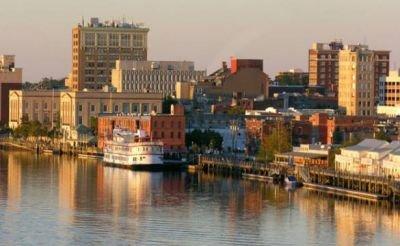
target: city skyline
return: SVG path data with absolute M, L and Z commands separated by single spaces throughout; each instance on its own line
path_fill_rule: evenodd
M 342 39 L 344 43 L 366 43 L 373 49 L 384 49 L 391 50 L 391 69 L 395 68 L 400 56 L 400 49 L 397 45 L 400 35 L 394 35 L 389 23 L 394 23 L 396 16 L 396 8 L 400 3 L 392 0 L 383 3 L 372 1 L 336 1 L 329 6 L 315 0 L 305 2 L 290 0 L 284 3 L 272 1 L 237 1 L 233 2 L 223 1 L 213 2 L 208 0 L 200 2 L 175 0 L 165 1 L 107 1 L 98 2 L 91 0 L 83 2 L 79 1 L 59 2 L 44 0 L 33 2 L 25 0 L 4 3 L 0 11 L 0 30 L 6 38 L 2 40 L 0 54 L 16 54 L 18 66 L 24 68 L 24 81 L 36 81 L 48 75 L 56 78 L 67 77 L 71 67 L 71 32 L 73 27 L 82 21 L 83 16 L 87 22 L 92 15 L 104 19 L 120 19 L 124 18 L 128 21 L 143 22 L 150 28 L 149 37 L 149 60 L 193 60 L 199 69 L 207 69 L 208 74 L 218 68 L 223 60 L 228 61 L 230 56 L 264 59 L 264 71 L 272 77 L 281 71 L 291 68 L 300 68 L 307 71 L 308 58 L 307 53 L 313 42 L 327 42 L 336 38 Z M 375 9 L 381 9 L 381 13 L 376 13 Z

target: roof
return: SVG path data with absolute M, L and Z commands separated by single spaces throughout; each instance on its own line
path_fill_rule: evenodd
M 383 146 L 384 145 L 388 145 L 388 142 L 386 141 L 374 139 L 366 139 L 362 141 L 359 144 L 343 148 L 344 150 L 355 151 L 366 151 L 375 149 Z
M 293 156 L 309 158 L 315 159 L 316 158 L 326 157 L 329 155 L 325 154 L 308 153 L 306 152 L 295 152 L 291 151 L 293 152 L 289 152 L 281 154 L 282 155 L 289 156 Z

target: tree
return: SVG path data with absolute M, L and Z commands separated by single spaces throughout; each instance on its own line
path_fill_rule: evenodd
M 276 153 L 277 154 L 287 152 L 292 149 L 292 145 L 291 141 L 290 132 L 281 122 L 278 122 L 276 127 L 272 131 L 269 135 L 265 136 L 262 142 L 257 155 L 257 159 L 267 161 L 269 162 L 273 160 Z
M 380 130 L 376 133 L 375 134 L 374 138 L 379 140 L 383 140 L 386 141 L 391 142 L 391 138 L 382 130 Z
M 170 114 L 171 112 L 171 105 L 174 105 L 178 103 L 178 101 L 172 97 L 170 96 L 166 96 L 168 97 L 165 97 L 162 103 L 162 112 L 165 114 Z
M 90 128 L 93 134 L 93 135 L 97 136 L 98 128 L 98 118 L 96 117 L 92 117 L 94 116 L 90 117 Z
M 211 130 L 207 130 L 203 131 L 199 129 L 196 129 L 191 132 L 186 134 L 185 141 L 186 139 L 186 146 L 194 148 L 195 146 L 200 148 L 201 149 L 205 148 L 222 150 L 223 137 L 217 132 Z

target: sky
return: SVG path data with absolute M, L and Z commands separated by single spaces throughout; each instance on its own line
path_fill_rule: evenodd
M 84 18 L 97 17 L 101 19 L 124 19 L 144 23 L 150 28 L 148 54 L 148 60 L 194 60 L 197 69 L 207 69 L 208 73 L 220 67 L 222 61 L 227 60 L 232 56 L 240 58 L 256 58 L 264 60 L 264 71 L 272 77 L 280 71 L 296 68 L 307 70 L 308 50 L 313 42 L 328 42 L 334 39 L 341 39 L 346 43 L 366 43 L 373 49 L 391 50 L 391 68 L 399 66 L 400 50 L 400 32 L 398 32 L 398 10 L 400 6 L 400 0 L 336 0 L 332 1 L 318 0 L 34 0 L 0 0 L 0 54 L 16 54 L 16 66 L 24 68 L 23 80 L 35 82 L 44 77 L 61 78 L 67 76 L 71 68 L 71 29 Z

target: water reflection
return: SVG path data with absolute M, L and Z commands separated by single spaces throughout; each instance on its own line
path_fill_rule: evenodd
M 106 167 L 96 160 L 51 156 L 36 157 L 28 153 L 16 152 L 0 152 L 0 238 L 10 243 L 16 240 L 32 240 L 32 234 L 39 242 L 51 239 L 54 244 L 61 242 L 70 244 L 103 242 L 108 243 L 133 243 L 192 244 L 274 244 L 278 242 L 286 244 L 317 244 L 323 242 L 345 245 L 352 244 L 391 244 L 400 239 L 400 211 L 389 203 L 376 203 L 336 197 L 304 189 L 288 191 L 281 187 L 253 181 L 240 180 L 235 178 L 203 173 L 190 174 L 183 172 L 138 172 L 122 169 Z

